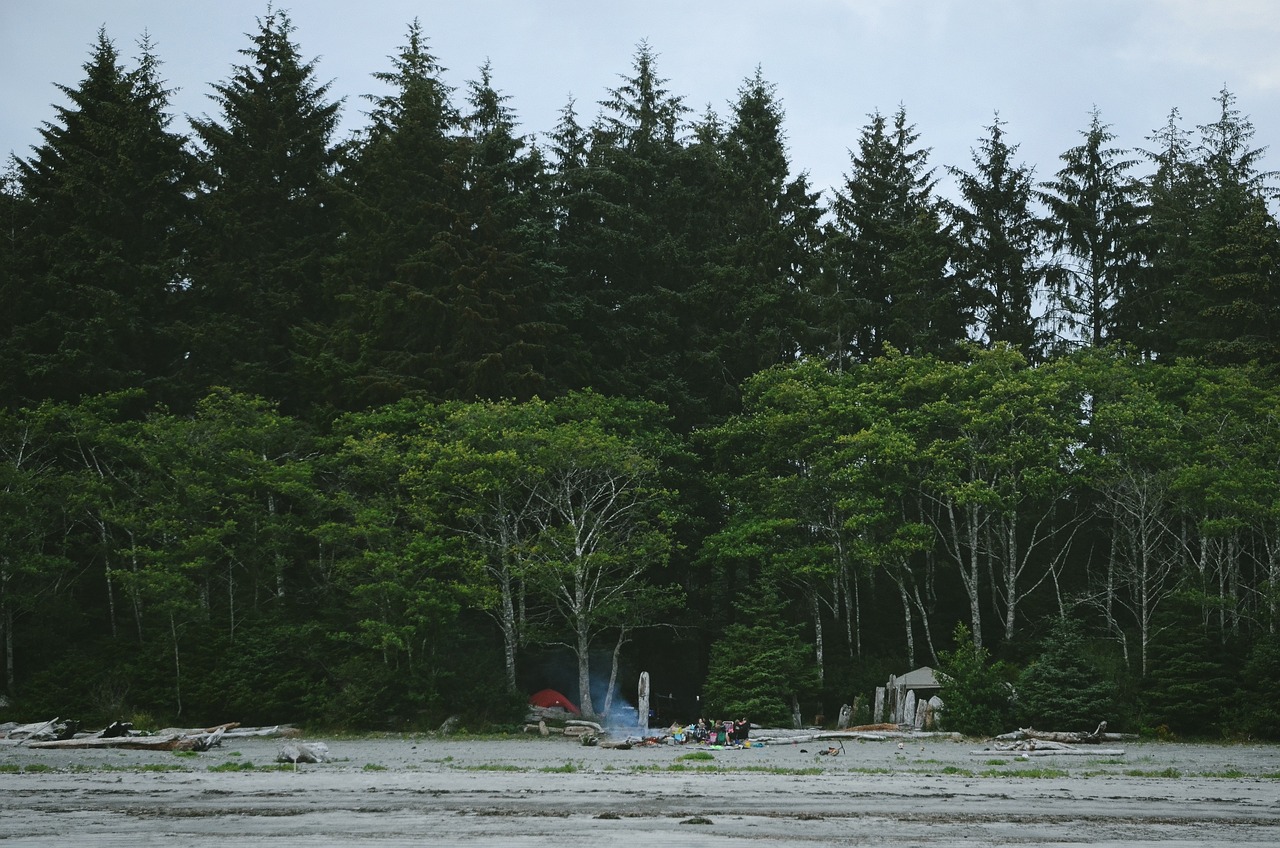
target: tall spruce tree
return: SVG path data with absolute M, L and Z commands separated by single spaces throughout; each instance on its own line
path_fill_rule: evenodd
M 42 140 L 31 159 L 15 159 L 16 176 L 6 195 L 6 269 L 1 279 L 7 326 L 0 348 L 1 378 L 7 401 L 34 403 L 46 398 L 73 400 L 84 394 L 144 386 L 161 395 L 175 356 L 168 324 L 169 303 L 178 284 L 180 247 L 173 234 L 185 215 L 188 166 L 183 137 L 169 131 L 168 93 L 159 77 L 159 63 L 149 39 L 143 38 L 137 67 L 126 70 L 112 41 L 100 30 L 79 86 L 58 86 L 70 103 L 56 108 L 56 119 L 40 128 Z
M 1133 287 L 1119 298 L 1117 310 L 1122 337 L 1144 354 L 1171 356 L 1176 353 L 1179 339 L 1187 334 L 1186 310 L 1175 302 L 1190 294 L 1183 282 L 1190 277 L 1193 260 L 1192 235 L 1196 228 L 1195 218 L 1203 187 L 1203 175 L 1188 133 L 1177 109 L 1173 109 L 1162 127 L 1147 138 L 1153 149 L 1143 151 L 1155 170 L 1142 182 L 1145 217 L 1141 231 L 1141 247 L 1145 260 Z
M 280 400 L 290 412 L 304 408 L 313 401 L 299 377 L 297 329 L 310 321 L 322 320 L 321 271 L 336 234 L 332 184 L 336 155 L 330 143 L 340 104 L 325 102 L 329 86 L 315 82 L 315 61 L 303 61 L 292 38 L 294 27 L 286 12 L 271 9 L 250 36 L 251 46 L 240 50 L 247 63 L 235 66 L 231 78 L 213 86 L 220 119 L 201 118 L 191 121 L 199 140 L 199 192 L 196 203 L 199 226 L 191 235 L 193 259 L 186 309 L 190 348 L 186 378 L 193 392 L 213 383 Z
M 971 309 L 957 279 L 946 270 L 954 248 L 934 194 L 936 182 L 927 161 L 928 149 L 918 147 L 919 135 L 901 106 L 891 120 L 876 112 L 864 128 L 842 190 L 836 191 L 830 208 L 834 218 L 826 235 L 816 344 L 818 352 L 838 366 L 851 361 L 867 361 L 884 353 L 886 345 L 910 354 L 952 352 L 964 339 Z
M 740 382 L 765 367 L 796 360 L 806 336 L 806 297 L 810 296 L 816 263 L 812 260 L 820 239 L 818 194 L 810 190 L 807 175 L 792 176 L 783 127 L 784 114 L 773 87 L 758 70 L 740 86 L 727 129 L 711 134 L 709 144 L 694 143 L 693 150 L 706 149 L 708 162 L 696 160 L 692 177 L 710 180 L 705 192 L 708 221 L 697 229 L 702 233 L 703 270 L 691 295 L 691 311 L 699 316 L 698 353 L 706 357 L 703 387 L 712 416 L 721 418 L 740 409 Z
M 480 79 L 469 83 L 468 112 L 462 119 L 463 192 L 449 231 L 449 247 L 455 262 L 444 279 L 449 294 L 450 344 L 447 353 L 453 385 L 446 394 L 452 398 L 524 399 L 551 391 L 548 374 L 562 327 L 552 284 L 557 274 L 547 256 L 553 221 L 544 192 L 546 171 L 541 154 L 515 132 L 516 120 L 506 97 L 493 87 L 491 66 L 482 66 Z
M 1271 364 L 1280 363 L 1280 270 L 1280 229 L 1268 203 L 1280 194 L 1271 183 L 1276 174 L 1260 168 L 1265 149 L 1250 147 L 1255 131 L 1251 121 L 1236 108 L 1234 95 L 1225 88 L 1217 95 L 1218 117 L 1213 122 L 1197 127 L 1201 137 L 1200 158 L 1205 193 L 1198 211 L 1192 244 L 1195 260 L 1190 282 L 1197 289 L 1177 301 L 1196 311 L 1187 318 L 1193 332 L 1182 340 L 1182 350 L 1225 364 L 1257 360 Z
M 1141 259 L 1138 230 L 1141 218 L 1140 185 L 1127 174 L 1136 163 L 1125 149 L 1114 147 L 1115 136 L 1094 109 L 1082 143 L 1064 152 L 1060 158 L 1063 166 L 1053 180 L 1040 184 L 1039 197 L 1050 213 L 1046 223 L 1055 259 L 1050 278 L 1050 323 L 1057 336 L 1057 346 L 1102 346 L 1125 338 L 1127 328 L 1120 313 L 1123 305 L 1134 295 Z
M 656 53 L 644 42 L 636 50 L 632 73 L 601 102 L 602 111 L 590 129 L 582 182 L 573 196 L 579 217 L 567 234 L 575 240 L 568 257 L 571 280 L 588 287 L 581 295 L 588 305 L 581 316 L 595 323 L 578 329 L 590 354 L 589 384 L 601 390 L 662 401 L 675 410 L 680 426 L 690 426 L 706 417 L 705 402 L 690 386 L 688 360 L 688 289 L 698 262 L 690 249 L 690 220 L 699 220 L 693 193 L 681 172 L 688 159 L 681 135 L 687 107 L 666 88 L 667 81 L 658 75 Z
M 1013 161 L 1018 146 L 1007 143 L 1002 122 L 997 114 L 973 155 L 973 172 L 949 168 L 956 181 L 962 203 L 946 205 L 956 225 L 958 245 L 955 261 L 957 274 L 973 298 L 976 337 L 987 345 L 1007 343 L 1033 360 L 1041 353 L 1042 343 L 1038 320 L 1033 316 L 1033 302 L 1042 291 L 1046 276 L 1040 241 L 1040 222 L 1032 209 L 1033 185 L 1031 168 Z
M 1254 126 L 1235 106 L 1235 96 L 1224 88 L 1216 98 L 1219 112 L 1215 121 L 1197 127 L 1200 143 L 1193 145 L 1190 133 L 1181 127 L 1175 110 L 1166 126 L 1151 137 L 1157 148 L 1148 154 L 1156 168 L 1147 182 L 1149 210 L 1149 271 L 1142 290 L 1152 352 L 1165 357 L 1192 355 L 1223 363 L 1280 360 L 1275 339 L 1280 327 L 1280 296 L 1275 271 L 1280 231 L 1268 205 L 1277 192 L 1270 183 L 1273 174 L 1260 169 L 1265 148 L 1251 148 Z
M 344 226 L 333 263 L 326 270 L 326 296 L 339 315 L 327 334 L 319 328 L 312 343 L 317 370 L 328 370 L 324 360 L 333 360 L 340 407 L 357 408 L 389 402 L 414 392 L 438 396 L 449 383 L 443 343 L 449 329 L 442 269 L 448 252 L 446 243 L 461 197 L 464 163 L 458 138 L 461 119 L 452 102 L 452 90 L 443 80 L 444 69 L 431 52 L 420 23 L 416 19 L 409 25 L 405 43 L 391 59 L 391 69 L 372 76 L 391 90 L 387 94 L 366 96 L 372 104 L 369 126 L 345 150 L 338 182 L 338 199 Z

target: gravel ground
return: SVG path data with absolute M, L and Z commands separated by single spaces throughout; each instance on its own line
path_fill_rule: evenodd
M 1056 756 L 1019 759 L 992 750 L 988 743 L 929 740 L 846 742 L 837 756 L 818 755 L 832 742 L 779 743 L 743 750 L 714 750 L 688 758 L 697 748 L 661 746 L 616 750 L 586 747 L 564 738 L 448 739 L 398 736 L 326 740 L 331 761 L 295 767 L 276 764 L 283 739 L 232 739 L 210 752 L 187 756 L 158 752 L 37 750 L 0 746 L 0 842 L 37 846 L 219 846 L 231 839 L 237 846 L 400 845 L 593 846 L 647 842 L 676 846 L 875 845 L 924 846 L 1129 846 L 1280 845 L 1280 747 L 1255 745 L 1126 744 L 1124 756 Z

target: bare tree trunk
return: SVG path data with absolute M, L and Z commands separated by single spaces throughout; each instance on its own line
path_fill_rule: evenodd
M 596 719 L 597 715 L 593 703 L 591 689 L 590 658 L 590 641 L 585 622 L 580 622 L 576 630 L 576 648 L 578 673 L 579 705 L 582 714 L 589 719 Z
M 504 645 L 504 659 L 507 683 L 510 691 L 517 692 L 516 655 L 519 635 L 514 600 L 514 595 L 509 574 L 504 573 L 500 582 L 501 614 L 500 624 Z
M 175 671 L 175 692 L 177 708 L 176 715 L 180 716 L 182 712 L 181 682 L 179 649 L 175 618 L 171 612 L 170 616 L 171 632 Z
M 897 578 L 895 582 L 898 587 L 903 610 L 908 665 L 914 669 L 915 663 L 915 648 L 911 604 L 905 585 L 905 581 Z
M 913 592 L 916 605 L 922 619 L 922 628 L 923 628 L 932 663 L 936 666 L 937 662 L 937 653 L 933 643 L 928 613 L 926 608 L 921 599 L 918 585 L 913 585 Z
M 118 631 L 116 615 L 116 606 L 114 592 L 113 572 L 106 528 L 106 522 L 95 516 L 95 521 L 98 525 L 101 545 L 103 549 L 104 569 L 110 629 L 113 640 L 118 637 Z
M 620 653 L 627 640 L 628 629 L 624 626 L 619 628 L 618 636 L 612 653 L 610 675 L 602 714 L 607 718 L 612 713 L 613 699 L 616 687 L 620 661 Z M 648 714 L 639 717 L 639 727 L 647 727 Z
M 819 688 L 824 684 L 824 639 L 821 606 L 816 588 L 812 588 L 810 592 L 810 604 L 814 621 L 815 635 L 815 657 L 817 665 Z

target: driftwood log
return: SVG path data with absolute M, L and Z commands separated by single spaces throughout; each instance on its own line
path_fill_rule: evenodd
M 107 749 L 174 751 L 203 751 L 218 744 L 221 740 L 222 732 L 216 732 L 212 734 L 202 734 L 198 736 L 168 735 L 126 737 L 103 737 L 95 736 L 62 740 L 55 740 L 29 743 L 28 747 L 43 749 Z
M 1079 744 L 1098 744 L 1102 742 L 1117 742 L 1137 738 L 1132 734 L 1106 733 L 1107 721 L 1102 721 L 1093 732 L 1038 731 L 1031 728 L 1020 729 L 994 737 L 997 741 L 1016 741 L 1035 740 L 1062 743 L 1070 745 Z

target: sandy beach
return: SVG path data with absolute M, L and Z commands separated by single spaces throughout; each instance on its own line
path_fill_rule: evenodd
M 313 738 L 328 744 L 331 761 L 294 767 L 275 763 L 284 740 L 270 738 L 232 739 L 209 752 L 183 756 L 167 752 L 34 750 L 23 746 L 0 747 L 0 841 L 23 846 L 187 846 L 448 845 L 549 846 L 660 844 L 680 846 L 881 845 L 920 846 L 1129 846 L 1280 845 L 1280 746 L 1128 743 L 1123 756 L 1013 757 L 989 749 L 989 743 L 935 739 L 846 742 L 834 757 L 820 754 L 831 742 L 778 743 L 744 750 L 716 750 L 690 758 L 696 747 L 661 746 L 616 750 L 586 747 L 563 737 L 514 736 L 504 739 L 437 738 L 405 735 L 380 738 Z

